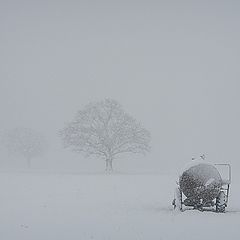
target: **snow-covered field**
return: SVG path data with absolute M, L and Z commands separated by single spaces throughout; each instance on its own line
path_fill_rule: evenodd
M 232 182 L 229 206 L 225 214 L 219 214 L 212 212 L 200 212 L 196 210 L 180 212 L 173 211 L 171 205 L 175 177 L 155 174 L 113 174 L 109 175 L 103 174 L 61 174 L 39 173 L 14 173 L 0 172 L 0 187 L 1 191 L 0 204 L 0 240 L 86 240 L 90 239 L 105 240 L 141 240 L 189 239 L 193 240 L 222 239 L 240 239 L 240 197 L 238 181 Z

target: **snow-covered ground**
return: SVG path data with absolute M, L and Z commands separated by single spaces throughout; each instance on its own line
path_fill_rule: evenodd
M 90 239 L 105 240 L 146 240 L 189 239 L 193 240 L 222 239 L 240 239 L 240 197 L 238 181 L 232 182 L 229 206 L 225 215 L 212 212 L 200 212 L 196 210 L 187 210 L 183 212 L 174 212 L 171 206 L 174 184 L 174 177 L 164 175 L 152 174 L 79 174 L 21 173 L 14 173 L 0 172 L 0 187 L 1 191 L 0 202 L 0 240 L 86 240 Z

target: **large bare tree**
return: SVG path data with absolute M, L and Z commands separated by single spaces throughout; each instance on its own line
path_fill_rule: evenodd
M 107 99 L 102 101 L 88 104 L 83 110 L 79 111 L 73 121 L 68 123 L 60 133 L 65 147 L 69 147 L 78 152 L 82 152 L 86 154 L 86 156 L 95 155 L 104 159 L 106 163 L 106 170 L 112 171 L 113 167 L 113 160 L 119 155 L 125 153 L 144 153 L 149 151 L 150 133 L 142 127 L 142 125 L 124 111 L 121 106 L 117 101 L 111 99 Z
M 45 152 L 47 148 L 47 143 L 44 137 L 39 133 L 29 128 L 18 127 L 7 131 L 3 134 L 2 135 L 2 142 L 5 146 L 8 152 L 19 157 L 22 157 L 26 159 L 28 167 L 30 168 L 32 159 L 43 155 Z

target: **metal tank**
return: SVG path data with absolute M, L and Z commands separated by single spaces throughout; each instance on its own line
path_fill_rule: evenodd
M 179 179 L 179 182 L 180 188 L 183 193 L 187 198 L 186 202 L 187 200 L 191 206 L 193 204 L 197 204 L 200 200 L 204 203 L 210 202 L 211 201 L 217 197 L 221 189 L 222 185 L 222 180 L 220 174 L 215 166 L 209 164 L 203 163 L 201 163 L 191 167 L 183 172 Z
M 175 190 L 174 198 L 172 203 L 175 209 L 177 208 L 181 210 L 183 209 L 183 205 L 187 206 L 191 206 L 195 209 L 203 210 L 204 207 L 211 207 L 215 206 L 217 212 L 224 212 L 228 202 L 229 191 L 229 187 L 231 182 L 231 166 L 228 164 L 211 164 L 204 161 L 194 161 L 183 170 L 182 170 L 177 182 L 177 186 Z M 223 180 L 219 171 L 217 167 L 223 167 L 227 170 L 228 178 Z

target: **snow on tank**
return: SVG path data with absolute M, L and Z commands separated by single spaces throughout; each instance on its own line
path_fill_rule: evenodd
M 206 202 L 209 201 L 213 200 L 219 194 L 222 184 L 222 180 L 220 175 L 216 167 L 213 165 L 204 161 L 195 161 L 187 167 L 182 173 L 179 178 L 179 184 L 180 188 L 185 196 L 190 199 L 201 199 Z

